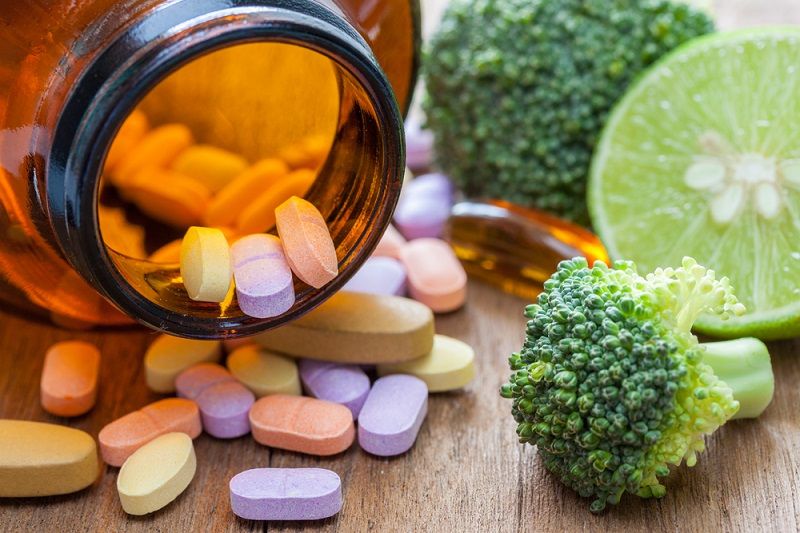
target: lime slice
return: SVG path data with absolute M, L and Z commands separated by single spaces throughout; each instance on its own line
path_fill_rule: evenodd
M 749 310 L 745 316 L 725 321 L 703 316 L 696 325 L 698 331 L 722 337 L 751 335 L 769 339 L 800 335 L 800 60 L 800 28 L 754 29 L 699 38 L 670 54 L 644 74 L 613 110 L 596 151 L 589 184 L 588 199 L 594 226 L 612 257 L 634 260 L 643 273 L 660 266 L 678 265 L 686 255 L 730 278 L 736 293 Z

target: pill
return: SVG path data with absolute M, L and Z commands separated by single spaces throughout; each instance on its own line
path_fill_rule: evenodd
M 250 431 L 248 413 L 255 400 L 253 393 L 240 383 L 223 367 L 210 363 L 204 363 L 192 367 L 182 372 L 176 379 L 176 389 L 179 396 L 196 402 L 200 411 L 204 431 L 217 438 L 235 438 L 246 434 Z
M 275 236 L 264 234 L 254 234 L 240 239 L 231 246 L 231 254 L 238 304 L 243 313 L 256 318 L 265 318 L 277 316 L 289 310 L 294 303 L 295 297 L 291 270 L 287 262 L 279 239 Z
M 287 175 L 252 200 L 248 206 L 239 213 L 236 224 L 241 233 L 252 233 L 266 231 L 275 226 L 275 209 L 286 200 L 293 196 L 303 197 L 315 179 L 315 174 L 312 170 L 301 169 Z
M 100 468 L 95 441 L 87 432 L 59 425 L 28 421 L 0 419 L 0 497 L 20 497 L 47 496 L 72 493 L 91 485 L 98 477 Z
M 299 364 L 300 376 L 306 392 L 312 397 L 344 405 L 350 410 L 354 419 L 356 419 L 370 390 L 370 379 L 358 365 L 346 365 L 309 359 L 300 359 Z
M 342 405 L 308 397 L 285 395 L 270 395 L 257 400 L 250 412 L 250 423 L 254 439 L 262 445 L 313 455 L 324 456 L 333 455 L 344 451 L 354 442 L 355 430 L 351 411 Z
M 117 489 L 121 505 L 125 512 L 132 515 L 144 515 L 159 510 L 173 501 L 188 487 L 196 472 L 196 457 L 192 439 L 183 433 L 174 432 L 162 435 L 141 447 L 127 459 L 120 470 L 117 480 Z
M 171 393 L 175 391 L 175 379 L 182 371 L 196 364 L 207 362 L 218 362 L 221 356 L 221 343 L 217 341 L 188 339 L 162 334 L 148 347 L 144 357 L 145 377 L 147 385 L 153 392 L 164 393 Z
M 417 123 L 409 122 L 406 126 L 405 130 L 406 136 L 406 163 L 412 170 L 423 171 L 428 169 L 431 165 L 433 161 L 433 148 L 434 140 L 433 133 L 429 130 L 422 129 Z
M 183 283 L 190 299 L 205 302 L 222 302 L 228 293 L 232 279 L 231 261 L 228 242 L 220 229 L 192 226 L 187 231 L 184 236 L 181 249 L 180 268 Z
M 140 142 L 147 132 L 149 128 L 149 123 L 145 114 L 138 110 L 134 110 L 124 121 L 111 144 L 105 160 L 105 172 L 112 172 L 117 164 Z
M 474 378 L 474 351 L 471 346 L 457 339 L 438 334 L 434 337 L 434 347 L 428 355 L 414 360 L 401 363 L 377 365 L 377 370 L 379 377 L 391 374 L 408 374 L 416 376 L 425 382 L 429 392 L 440 392 L 458 389 L 467 385 Z
M 115 167 L 112 177 L 112 182 L 116 185 L 122 187 L 137 174 L 142 170 L 149 167 L 164 168 L 171 164 L 178 155 L 193 143 L 192 134 L 187 126 L 180 124 L 168 124 L 150 130 L 133 148 L 126 152 L 124 156 Z M 161 181 L 157 184 L 162 187 L 165 182 Z
M 256 343 L 268 349 L 289 355 L 344 363 L 373 364 L 384 362 L 398 362 L 417 358 L 429 353 L 433 345 L 434 328 L 433 315 L 428 307 L 412 300 L 400 297 L 349 292 L 339 292 L 315 309 L 305 315 L 282 326 L 259 334 L 253 337 Z
M 181 398 L 167 398 L 150 404 L 137 411 L 132 412 L 108 424 L 102 428 L 98 436 L 101 454 L 105 462 L 112 466 L 121 466 L 127 458 L 143 445 L 164 434 L 174 432 L 186 433 L 190 438 L 196 438 L 202 431 L 200 415 L 197 405 L 193 401 Z
M 406 271 L 401 261 L 388 257 L 372 257 L 366 260 L 361 267 L 341 289 L 347 291 L 374 294 L 392 295 L 403 296 L 406 291 Z
M 301 395 L 301 389 L 298 368 L 294 360 L 272 352 L 254 345 L 249 345 L 238 348 L 229 354 L 227 361 L 227 366 L 232 375 L 247 387 L 258 397 L 275 394 Z
M 210 192 L 201 184 L 187 177 L 170 170 L 166 170 L 153 167 L 147 167 L 132 177 L 122 187 L 123 196 L 133 202 L 144 213 L 153 219 L 180 229 L 199 224 L 206 208 L 210 201 Z
M 122 209 L 111 208 L 98 204 L 98 219 L 103 240 L 108 247 L 122 254 L 130 257 L 139 258 L 145 257 L 145 231 L 143 227 L 138 225 L 129 223 Z
M 309 165 L 307 168 L 316 168 L 324 162 L 329 152 L 333 140 L 331 135 L 321 134 L 306 137 L 301 144 L 308 157 Z
M 453 189 L 450 180 L 442 174 L 428 174 L 416 178 L 407 184 L 394 212 L 394 223 L 406 239 L 432 238 L 441 236 L 453 204 Z
M 399 259 L 400 255 L 400 251 L 407 241 L 394 226 L 389 225 L 386 230 L 374 251 L 372 256 L 388 257 L 396 259 Z
M 392 456 L 401 454 L 412 448 L 427 411 L 427 399 L 428 391 L 424 382 L 415 376 L 398 374 L 379 378 L 373 385 L 358 417 L 358 438 L 360 447 L 370 453 L 380 456 Z
M 402 249 L 401 259 L 406 268 L 407 274 L 408 291 L 410 296 L 428 306 L 435 312 L 449 312 L 457 309 L 465 303 L 467 277 L 462 265 L 458 260 L 449 244 L 441 240 L 424 238 L 411 241 Z
M 299 142 L 290 144 L 281 148 L 278 155 L 283 160 L 293 169 L 314 169 L 323 163 L 329 151 L 332 140 L 330 135 L 324 135 L 320 134 L 307 137 Z
M 157 263 L 179 263 L 182 244 L 183 243 L 182 239 L 177 239 L 170 242 L 159 248 L 148 257 L 149 261 Z
M 100 360 L 100 352 L 93 344 L 79 341 L 65 341 L 53 345 L 46 353 L 40 384 L 41 404 L 45 411 L 58 416 L 69 417 L 79 416 L 89 411 L 94 405 L 96 400 Z
M 289 172 L 288 165 L 279 159 L 264 159 L 246 169 L 215 195 L 203 217 L 204 223 L 209 226 L 220 226 L 232 224 L 236 221 L 238 214 L 246 208 L 251 202 Z
M 333 516 L 341 510 L 343 503 L 340 477 L 336 473 L 329 470 L 317 468 L 257 468 L 241 472 L 232 478 L 229 485 L 231 506 L 233 513 L 242 518 L 252 520 L 318 520 Z
M 246 170 L 249 162 L 242 156 L 214 146 L 198 144 L 186 149 L 178 155 L 172 164 L 174 170 L 201 183 L 209 190 L 214 193 L 220 190 L 229 183 L 237 176 Z
M 295 275 L 310 286 L 320 288 L 335 278 L 338 273 L 338 263 L 335 246 L 323 216 L 313 204 L 297 196 L 293 196 L 278 206 L 275 210 L 276 226 L 287 261 Z
M 233 338 L 225 339 L 222 341 L 224 349 L 227 354 L 232 354 L 232 352 L 241 347 L 247 346 L 254 345 L 254 341 L 248 337 L 239 337 L 237 338 Z

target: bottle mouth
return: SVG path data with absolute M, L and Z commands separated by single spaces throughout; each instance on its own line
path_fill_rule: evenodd
M 392 89 L 367 44 L 353 28 L 332 13 L 312 2 L 293 8 L 254 6 L 205 11 L 195 2 L 180 2 L 154 12 L 99 54 L 76 84 L 59 120 L 47 169 L 47 205 L 61 250 L 79 274 L 121 310 L 146 325 L 174 334 L 194 338 L 216 338 L 241 336 L 262 331 L 297 318 L 336 292 L 370 253 L 389 221 L 399 194 L 403 171 L 404 150 L 402 122 Z M 276 318 L 261 319 L 243 315 L 234 298 L 220 304 L 191 301 L 183 288 L 178 264 L 133 257 L 109 245 L 101 230 L 98 201 L 105 157 L 123 121 L 165 81 L 195 61 L 237 48 L 262 46 L 289 47 L 324 59 L 330 66 L 340 103 L 327 127 L 331 148 L 306 196 L 325 217 L 338 252 L 340 276 L 319 290 L 295 281 L 296 302 L 290 310 Z M 241 145 L 246 136 L 238 135 L 227 148 L 249 150 Z M 200 118 L 199 136 L 209 135 Z M 186 9 L 199 9 L 195 17 L 187 16 Z

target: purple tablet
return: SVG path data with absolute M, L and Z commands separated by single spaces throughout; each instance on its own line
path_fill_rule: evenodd
M 370 379 L 358 365 L 346 365 L 309 359 L 300 359 L 299 364 L 300 377 L 307 393 L 313 397 L 341 404 L 347 407 L 353 415 L 353 420 L 357 418 L 370 390 Z
M 433 161 L 433 144 L 434 138 L 433 133 L 429 130 L 422 129 L 419 125 L 413 122 L 409 122 L 406 126 L 405 130 L 406 134 L 406 165 L 413 171 L 425 171 L 429 169 Z
M 444 174 L 428 174 L 416 178 L 407 185 L 399 201 L 394 214 L 394 221 L 397 228 L 405 238 L 412 239 L 441 236 L 445 224 L 449 216 L 453 203 L 453 186 L 449 179 Z
M 388 257 L 372 257 L 365 261 L 356 274 L 341 288 L 346 291 L 374 294 L 404 296 L 406 291 L 406 268 L 399 260 Z
M 249 411 L 255 400 L 254 395 L 225 369 L 217 364 L 200 364 L 183 371 L 176 379 L 176 389 L 178 396 L 193 400 L 197 403 L 201 415 L 204 431 L 217 438 L 234 438 L 250 433 Z
M 340 477 L 333 471 L 317 468 L 257 468 L 241 472 L 232 478 L 229 485 L 232 512 L 241 518 L 255 520 L 317 520 L 333 516 L 341 510 L 343 503 Z
M 381 456 L 392 456 L 402 454 L 412 447 L 426 415 L 428 391 L 426 384 L 418 378 L 408 375 L 398 374 L 383 377 L 375 381 L 358 418 L 358 437 L 361 448 L 370 453 Z

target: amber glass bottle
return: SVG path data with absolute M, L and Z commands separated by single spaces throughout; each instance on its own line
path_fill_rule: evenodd
M 369 254 L 391 218 L 403 174 L 404 149 L 401 113 L 407 109 L 415 81 L 418 40 L 418 7 L 415 0 L 32 0 L 0 3 L 0 305 L 33 311 L 43 310 L 65 321 L 105 325 L 138 321 L 169 333 L 198 338 L 230 337 L 266 329 L 295 318 L 333 294 Z M 244 316 L 234 302 L 206 304 L 189 300 L 181 284 L 177 266 L 126 256 L 104 242 L 98 219 L 98 194 L 105 155 L 122 122 L 137 106 L 146 110 L 153 125 L 177 121 L 189 126 L 197 140 L 256 158 L 276 153 L 308 135 L 328 136 L 329 151 L 306 197 L 320 209 L 331 229 L 340 263 L 340 277 L 319 290 L 297 283 L 297 302 L 289 312 L 270 320 Z

